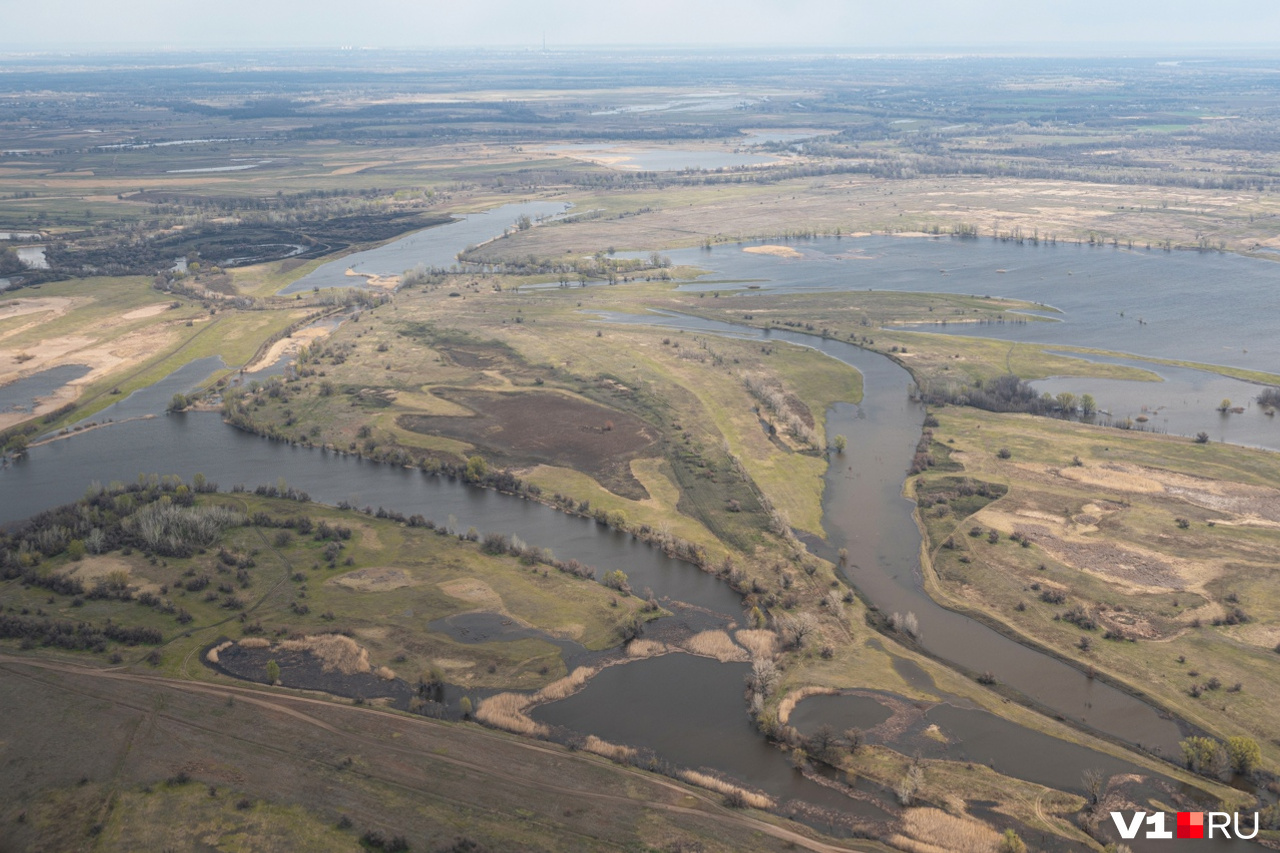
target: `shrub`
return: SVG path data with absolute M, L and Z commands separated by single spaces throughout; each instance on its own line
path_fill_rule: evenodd
M 1066 600 L 1066 594 L 1061 590 L 1050 588 L 1044 588 L 1040 594 L 1040 599 L 1044 602 L 1050 604 L 1063 604 Z

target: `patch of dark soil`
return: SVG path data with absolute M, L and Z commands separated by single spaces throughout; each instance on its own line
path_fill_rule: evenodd
M 492 392 L 437 388 L 433 393 L 476 412 L 472 417 L 437 416 L 408 414 L 399 416 L 398 425 L 410 431 L 459 439 L 476 445 L 495 461 L 521 464 L 540 463 L 584 471 L 616 494 L 633 499 L 647 499 L 648 493 L 630 471 L 631 460 L 656 453 L 657 432 L 638 417 L 566 394 L 546 391 Z

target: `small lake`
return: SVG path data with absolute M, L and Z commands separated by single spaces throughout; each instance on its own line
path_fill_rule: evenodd
M 500 236 L 523 215 L 535 219 L 563 214 L 569 208 L 564 202 L 530 202 L 504 205 L 486 212 L 463 215 L 453 222 L 428 228 L 392 241 L 377 248 L 353 253 L 322 265 L 279 292 L 283 295 L 319 288 L 365 287 L 365 279 L 361 276 L 347 274 L 348 269 L 361 275 L 398 276 L 416 267 L 446 269 L 457 264 L 457 254 L 465 248 Z

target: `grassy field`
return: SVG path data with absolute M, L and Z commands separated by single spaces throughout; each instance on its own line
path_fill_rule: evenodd
M 623 498 L 642 516 L 641 505 L 655 497 L 629 472 L 646 459 L 665 459 L 664 476 L 679 484 L 681 509 L 747 554 L 753 552 L 759 538 L 728 511 L 729 501 L 757 505 L 760 492 L 799 529 L 820 532 L 825 410 L 834 401 L 860 399 L 860 379 L 856 372 L 808 349 L 597 322 L 591 313 L 661 304 L 665 287 L 635 285 L 577 293 L 561 289 L 517 293 L 477 279 L 456 298 L 439 289 L 414 289 L 399 294 L 394 305 L 363 314 L 359 322 L 346 324 L 320 347 L 303 380 L 285 387 L 287 403 L 262 392 L 246 403 L 254 421 L 309 442 L 367 451 L 397 446 L 459 459 L 474 451 L 495 462 L 531 472 L 535 482 L 562 493 L 572 478 L 549 474 L 549 469 L 575 467 L 614 495 L 613 499 L 582 483 L 612 504 Z M 590 439 L 601 447 L 567 458 L 553 453 L 557 423 L 578 430 L 609 430 Z M 472 418 L 476 406 L 459 405 L 460 396 L 484 389 L 494 399 L 517 403 L 484 419 Z M 733 470 L 740 465 L 751 479 L 741 487 L 700 472 Z M 592 497 L 575 490 L 578 501 Z

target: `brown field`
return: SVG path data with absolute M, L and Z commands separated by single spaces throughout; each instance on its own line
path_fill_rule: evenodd
M 640 418 L 565 394 L 550 392 L 523 392 L 507 393 L 438 389 L 433 393 L 476 412 L 474 417 L 455 417 L 409 414 L 398 417 L 398 426 L 414 432 L 463 440 L 477 444 L 498 460 L 516 464 L 545 464 L 575 468 L 592 476 L 616 494 L 639 499 L 649 497 L 643 486 L 632 474 L 629 462 L 642 456 L 656 441 L 656 433 Z

